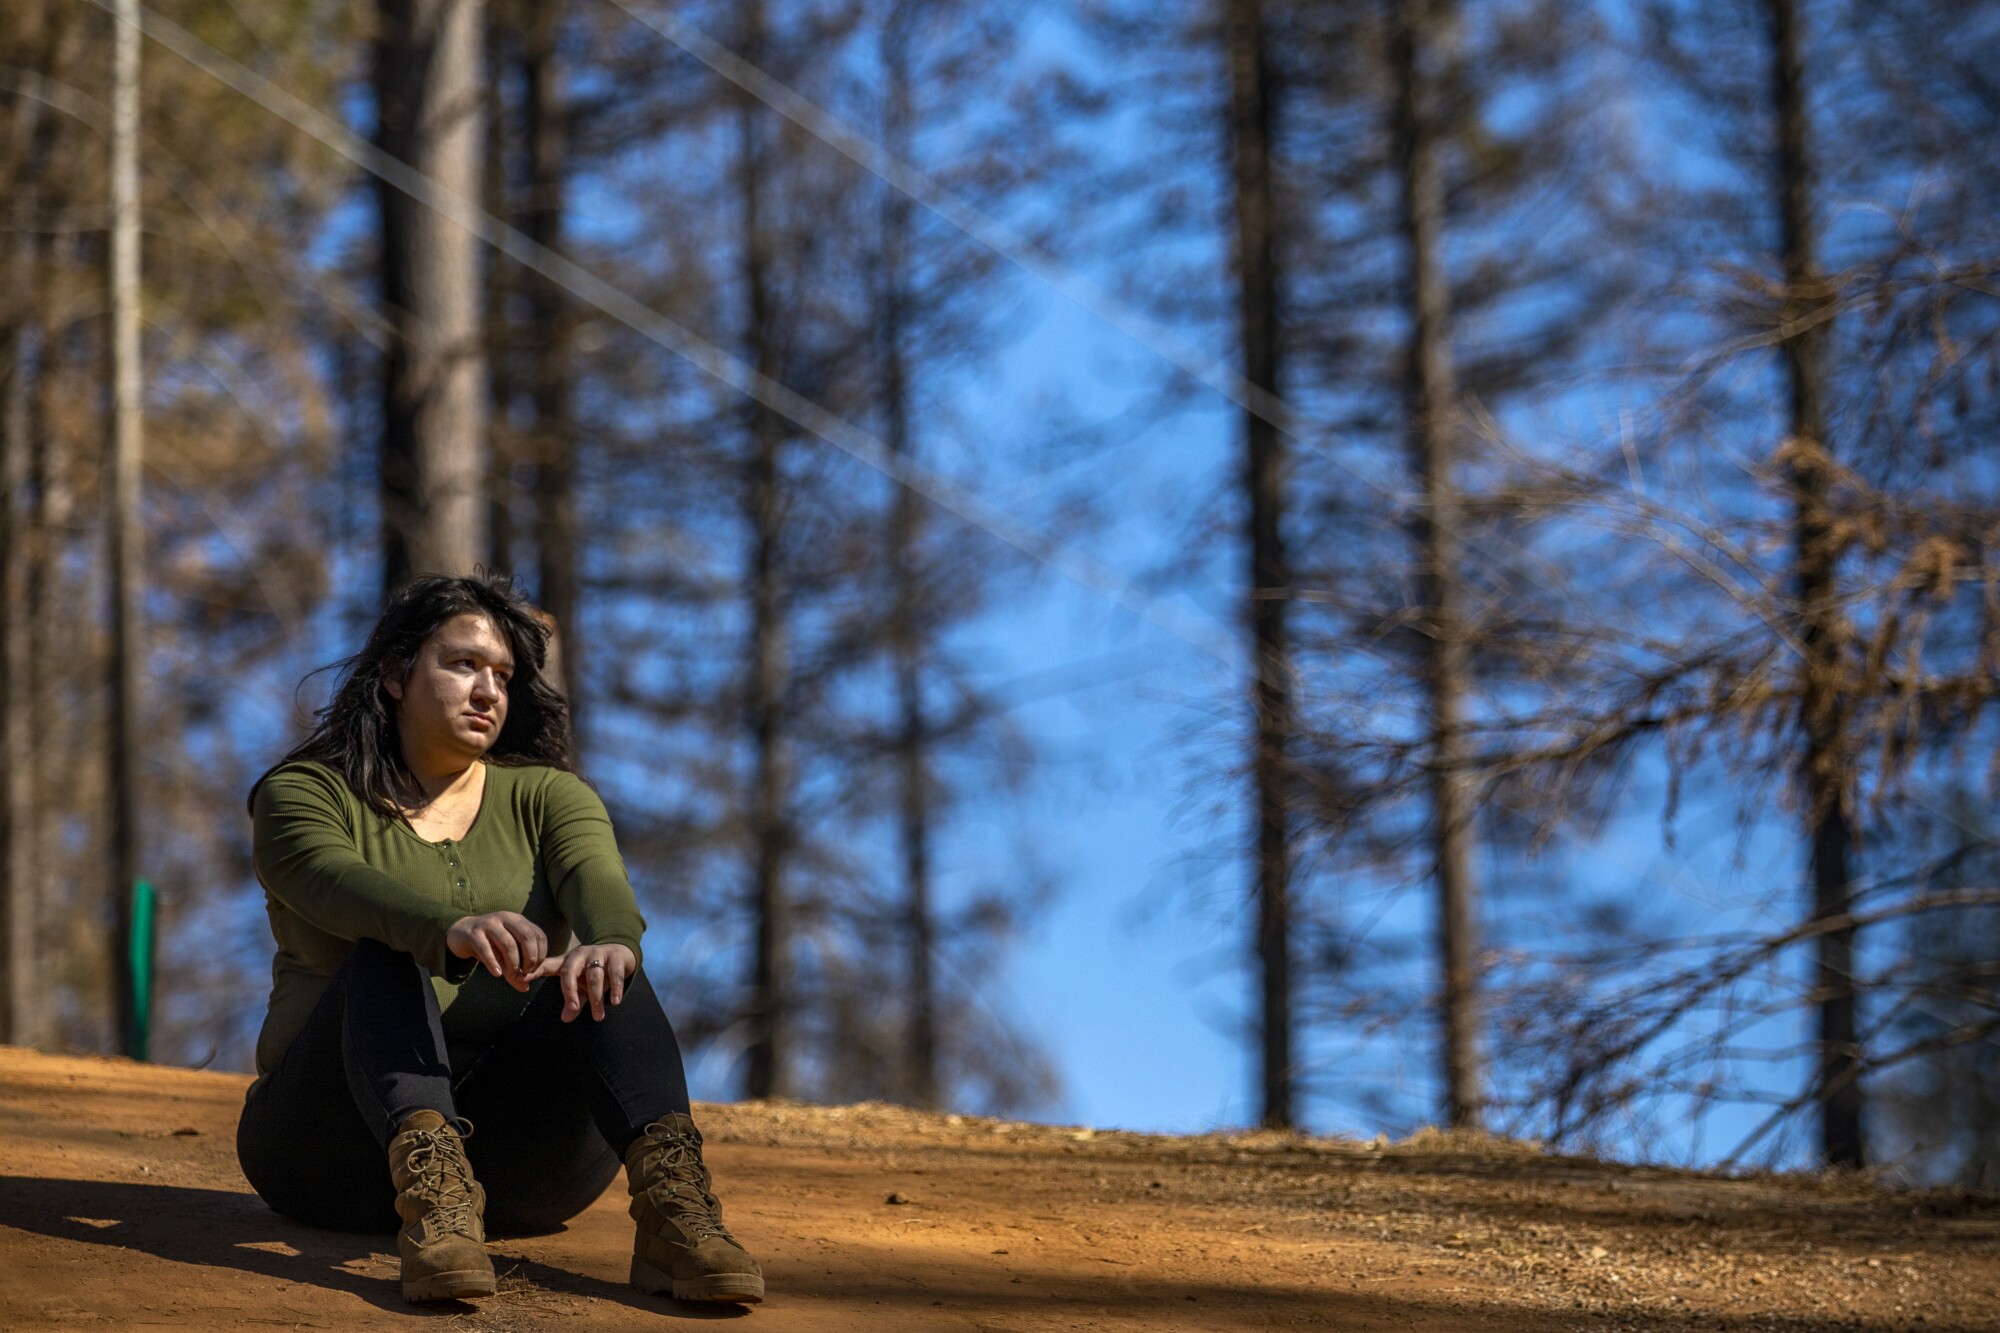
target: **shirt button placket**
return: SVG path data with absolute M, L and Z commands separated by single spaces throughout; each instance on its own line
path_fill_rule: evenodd
M 458 854 L 451 840 L 447 839 L 441 844 L 455 889 L 452 896 L 454 901 L 461 906 L 468 905 L 467 883 Z

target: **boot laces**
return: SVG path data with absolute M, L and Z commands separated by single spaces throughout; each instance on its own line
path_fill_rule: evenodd
M 415 1141 L 406 1159 L 406 1167 L 415 1177 L 411 1190 L 432 1205 L 430 1216 L 433 1234 L 453 1233 L 472 1236 L 474 1200 L 470 1170 L 457 1134 L 441 1130 L 410 1131 Z
M 649 1148 L 641 1160 L 641 1170 L 654 1181 L 649 1191 L 662 1206 L 671 1203 L 674 1211 L 697 1240 L 712 1237 L 729 1238 L 719 1219 L 719 1202 L 702 1186 L 703 1166 L 698 1142 L 682 1134 L 663 1135 L 648 1133 Z

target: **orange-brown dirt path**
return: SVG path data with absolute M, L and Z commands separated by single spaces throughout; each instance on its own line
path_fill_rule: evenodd
M 764 1260 L 771 1299 L 750 1311 L 714 1311 L 641 1295 L 622 1284 L 631 1237 L 621 1183 L 557 1235 L 493 1242 L 502 1291 L 481 1303 L 412 1308 L 399 1301 L 393 1238 L 313 1231 L 273 1215 L 247 1190 L 233 1159 L 233 1131 L 245 1078 L 0 1048 L 0 1328 L 638 1330 L 740 1318 L 746 1333 L 1101 1330 L 2000 1329 L 2000 1202 L 1963 1195 L 1894 1193 L 1851 1178 L 1765 1177 L 1735 1180 L 1550 1157 L 1521 1146 L 1433 1135 L 1394 1145 L 1250 1135 L 1171 1138 L 1022 1125 L 877 1107 L 825 1108 L 760 1104 L 698 1107 L 733 1230 Z

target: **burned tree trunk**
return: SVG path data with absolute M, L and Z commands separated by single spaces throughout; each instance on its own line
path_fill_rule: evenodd
M 56 424 L 56 380 L 61 350 L 55 337 L 54 297 L 44 289 L 38 316 L 45 330 L 34 382 L 28 387 L 27 434 L 31 450 L 32 495 L 27 527 L 29 542 L 26 595 L 31 666 L 24 686 L 33 717 L 51 716 L 59 694 L 74 684 L 66 665 L 86 651 L 77 641 L 74 595 L 65 571 L 69 534 L 79 526 L 73 474 L 76 464 L 74 444 Z M 51 874 L 71 855 L 63 821 L 46 817 L 49 806 L 62 800 L 52 792 L 55 776 L 75 769 L 85 740 L 70 728 L 31 727 L 28 740 L 33 772 L 41 779 L 33 793 L 34 831 L 25 855 L 33 858 L 41 892 L 48 894 Z M 37 269 L 47 272 L 54 243 L 45 232 L 34 237 Z M 38 998 L 45 1037 L 55 1038 L 57 1019 L 47 993 Z M 46 895 L 37 907 L 54 904 Z
M 1289 752 L 1294 723 L 1291 656 L 1287 633 L 1289 578 L 1283 532 L 1286 451 L 1283 436 L 1268 416 L 1246 408 L 1244 472 L 1249 588 L 1247 615 L 1255 736 L 1250 764 L 1256 814 L 1254 890 L 1258 917 L 1256 948 L 1260 979 L 1260 1123 L 1280 1129 L 1296 1123 L 1293 1015 L 1291 884 L 1294 858 L 1289 791 Z M 1274 94 L 1261 0 L 1229 0 L 1224 37 L 1229 83 L 1228 128 L 1235 238 L 1236 297 L 1243 377 L 1269 400 L 1280 391 L 1278 225 L 1272 175 Z
M 1850 761 L 1843 742 L 1844 704 L 1837 684 L 1844 628 L 1837 577 L 1837 547 L 1829 507 L 1833 457 L 1825 422 L 1825 322 L 1816 312 L 1829 298 L 1820 267 L 1812 196 L 1815 184 L 1805 103 L 1801 41 L 1795 0 L 1767 0 L 1772 46 L 1771 88 L 1777 136 L 1776 168 L 1785 292 L 1779 327 L 1779 345 L 1787 383 L 1788 437 L 1784 448 L 1793 512 L 1793 576 L 1802 658 L 1800 779 L 1805 799 L 1813 919 L 1833 921 L 1849 914 L 1851 829 L 1845 803 Z M 1822 1158 L 1832 1165 L 1861 1166 L 1865 1158 L 1853 960 L 1854 931 L 1847 928 L 1819 933 L 1816 944 L 1817 1064 Z
M 744 713 L 751 749 L 751 787 L 748 814 L 755 938 L 752 965 L 746 1095 L 757 1098 L 789 1095 L 792 1086 L 789 1049 L 794 1008 L 790 901 L 786 879 L 793 837 L 791 818 L 792 755 L 789 722 L 789 604 L 783 560 L 784 499 L 781 461 L 786 439 L 785 421 L 763 403 L 747 404 L 749 451 L 744 470 L 742 498 L 751 538 L 746 570 L 749 622 Z M 777 330 L 773 325 L 769 243 L 764 216 L 765 160 L 759 127 L 764 115 L 746 93 L 738 98 L 740 149 L 737 184 L 742 232 L 740 278 L 745 306 L 745 359 L 769 380 L 779 378 Z M 763 6 L 754 2 L 743 9 L 745 58 L 758 62 L 763 42 Z
M 469 573 L 487 552 L 485 443 L 488 408 L 476 239 L 453 222 L 385 182 L 379 182 L 382 295 L 392 334 L 383 374 L 383 412 L 380 469 L 386 591 L 393 591 L 417 573 Z M 374 78 L 380 148 L 466 200 L 481 198 L 484 98 L 481 88 L 484 0 L 378 0 Z
M 517 267 L 495 251 L 484 266 L 482 331 L 485 339 L 486 383 L 491 398 L 488 417 L 486 499 L 487 568 L 510 576 L 515 573 L 518 538 L 517 510 L 522 497 L 516 480 L 522 445 L 514 424 L 518 352 L 533 331 L 521 329 L 513 299 L 520 276 Z M 525 223 L 517 214 L 507 101 L 504 90 L 520 63 L 508 21 L 499 6 L 492 6 L 484 41 L 483 208 L 494 218 L 512 218 L 517 228 Z
M 1398 86 L 1396 126 L 1408 271 L 1408 333 L 1405 393 L 1410 464 L 1420 490 L 1415 523 L 1417 628 L 1428 714 L 1426 724 L 1431 786 L 1431 842 L 1436 899 L 1446 1123 L 1454 1127 L 1479 1127 L 1484 1099 L 1477 984 L 1478 894 L 1472 863 L 1473 812 L 1462 727 L 1470 682 L 1470 658 L 1462 600 L 1459 531 L 1462 515 L 1455 474 L 1463 433 L 1451 346 L 1451 295 L 1444 263 L 1444 192 L 1425 68 L 1437 61 L 1449 20 L 1433 0 L 1401 0 L 1392 54 Z
M 34 549 L 28 507 L 33 471 L 31 387 L 38 336 L 36 286 L 39 235 L 42 103 L 33 97 L 16 97 L 11 108 L 11 242 L 6 281 L 10 323 L 5 332 L 4 389 L 0 389 L 0 766 L 0 937 L 5 939 L 0 965 L 6 967 L 0 1042 L 31 1047 L 45 1039 L 46 969 L 38 958 L 42 896 L 37 879 L 37 832 L 34 819 L 33 616 L 30 606 Z
M 900 790 L 898 832 L 904 881 L 903 934 L 907 1015 L 903 1059 L 903 1096 L 912 1106 L 933 1107 L 938 1100 L 936 995 L 934 969 L 935 927 L 931 880 L 930 737 L 925 705 L 918 604 L 921 597 L 918 538 L 921 512 L 915 493 L 901 485 L 894 490 L 889 526 L 889 555 L 893 585 L 889 636 L 894 665 L 898 720 L 894 741 Z M 910 302 L 908 269 L 913 203 L 897 189 L 883 192 L 881 268 L 877 294 L 881 408 L 888 447 L 901 456 L 913 449 L 905 340 Z M 896 160 L 909 160 L 911 129 L 911 96 L 908 42 L 909 7 L 894 5 L 883 26 L 881 58 L 885 85 L 884 146 Z
M 570 696 L 573 725 L 577 719 L 584 649 L 578 619 L 579 581 L 574 429 L 571 418 L 571 313 L 561 287 L 539 274 L 527 274 L 529 312 L 535 334 L 530 355 L 531 398 L 533 410 L 531 455 L 535 472 L 538 597 L 558 628 L 559 680 Z M 559 7 L 555 0 L 530 0 L 526 22 L 522 65 L 524 130 L 528 161 L 528 193 L 524 228 L 535 243 L 551 251 L 560 250 L 567 197 L 567 118 L 557 46 Z

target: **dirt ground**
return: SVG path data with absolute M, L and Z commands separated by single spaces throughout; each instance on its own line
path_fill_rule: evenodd
M 502 1290 L 491 1300 L 418 1308 L 399 1301 L 393 1238 L 313 1231 L 272 1215 L 241 1181 L 232 1152 L 243 1077 L 0 1049 L 0 1329 L 175 1327 L 207 1329 L 654 1329 L 706 1319 L 745 1319 L 747 1332 L 1139 1330 L 2000 1329 L 2000 1200 L 1885 1191 L 1853 1178 L 1720 1178 L 1551 1157 L 1517 1145 L 1430 1135 L 1393 1145 L 1258 1135 L 1175 1138 L 1032 1126 L 871 1106 L 828 1108 L 759 1104 L 697 1107 L 733 1230 L 764 1261 L 771 1298 L 755 1309 L 718 1311 L 640 1295 L 622 1284 L 631 1236 L 622 1183 L 559 1234 L 493 1242 Z

